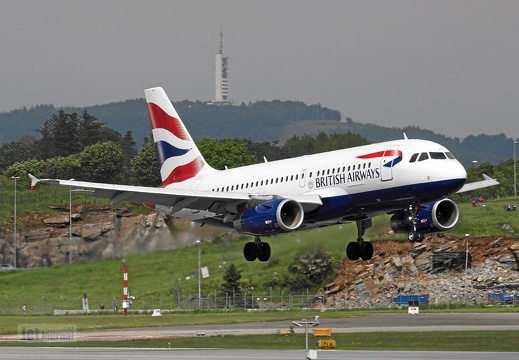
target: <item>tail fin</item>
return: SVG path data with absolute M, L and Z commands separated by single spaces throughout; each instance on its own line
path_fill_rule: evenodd
M 216 170 L 209 166 L 203 157 L 181 120 L 168 97 L 161 87 L 145 89 L 145 94 L 147 103 L 149 116 L 154 140 L 159 159 L 162 182 L 164 186 L 174 183 L 180 182 L 197 176 L 216 172 Z

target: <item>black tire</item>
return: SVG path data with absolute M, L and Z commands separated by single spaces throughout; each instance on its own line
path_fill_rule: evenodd
M 361 246 L 360 245 L 361 253 L 360 257 L 364 260 L 369 260 L 372 258 L 374 251 L 373 246 L 371 242 L 363 242 Z
M 408 241 L 412 243 L 414 243 L 418 237 L 418 233 L 415 231 L 410 231 L 408 234 Z
M 248 261 L 254 261 L 257 259 L 258 255 L 258 248 L 256 244 L 252 242 L 247 242 L 244 247 L 243 254 L 244 254 L 244 258 Z
M 359 259 L 361 251 L 360 245 L 356 242 L 351 242 L 347 245 L 346 250 L 346 254 L 348 258 L 349 259 L 354 261 Z
M 259 261 L 265 262 L 269 260 L 271 255 L 271 248 L 269 244 L 270 243 L 263 242 L 259 244 L 258 247 L 259 252 L 257 257 Z

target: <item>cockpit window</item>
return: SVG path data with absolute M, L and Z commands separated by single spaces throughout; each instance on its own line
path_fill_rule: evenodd
M 409 162 L 411 163 L 415 162 L 419 154 L 417 153 L 416 153 L 412 155 Z
M 455 159 L 455 158 L 450 152 L 446 152 L 445 155 L 450 159 Z
M 422 153 L 421 153 L 419 157 L 418 161 L 423 161 L 429 159 L 428 153 L 424 153 L 426 152 Z
M 446 155 L 442 152 L 430 152 L 429 154 L 431 159 L 446 159 Z

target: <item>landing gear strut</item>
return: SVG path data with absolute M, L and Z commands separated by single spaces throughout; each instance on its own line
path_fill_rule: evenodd
M 243 253 L 246 260 L 249 261 L 254 261 L 257 259 L 260 261 L 265 262 L 269 260 L 271 253 L 271 249 L 269 243 L 263 242 L 260 239 L 257 235 L 254 242 L 247 242 L 244 247 Z
M 369 260 L 372 258 L 374 250 L 371 242 L 366 242 L 362 239 L 366 229 L 371 228 L 372 224 L 371 218 L 356 221 L 358 233 L 357 242 L 351 242 L 347 245 L 346 252 L 348 259 L 353 260 L 358 260 L 360 257 L 364 260 Z
M 408 236 L 408 241 L 412 243 L 415 242 L 422 242 L 424 238 L 424 233 L 417 230 L 416 216 L 418 211 L 420 207 L 419 204 L 413 204 L 409 206 L 410 219 L 413 227 L 411 231 L 409 231 Z

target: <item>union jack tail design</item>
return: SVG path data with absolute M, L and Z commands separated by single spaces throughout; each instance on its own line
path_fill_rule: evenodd
M 163 89 L 159 87 L 144 90 L 145 92 L 152 132 L 158 156 L 163 186 L 184 181 L 201 175 L 205 175 L 216 171 L 207 164 Z

